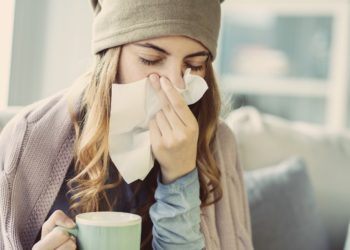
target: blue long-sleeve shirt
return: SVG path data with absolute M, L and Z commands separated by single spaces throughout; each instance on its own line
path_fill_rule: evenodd
M 158 185 L 155 194 L 156 203 L 153 204 L 150 209 L 150 216 L 153 223 L 153 241 L 152 243 L 153 249 L 165 249 L 169 250 L 176 249 L 184 249 L 188 250 L 204 248 L 204 238 L 200 230 L 200 211 L 199 184 L 197 167 L 195 169 L 186 175 L 181 177 L 172 183 L 164 185 L 159 180 L 159 175 L 158 178 Z
M 153 225 L 152 233 L 153 235 L 152 245 L 153 249 L 184 249 L 188 250 L 195 249 L 204 249 L 204 238 L 200 230 L 200 208 L 199 187 L 198 172 L 196 168 L 186 175 L 181 177 L 169 184 L 161 184 L 158 175 L 155 197 L 156 202 L 151 206 L 149 212 Z M 67 182 L 74 174 L 74 167 L 72 163 L 69 168 L 64 181 L 46 219 L 48 219 L 54 211 L 60 209 L 68 215 L 72 217 L 69 211 L 69 198 Z M 132 193 L 131 186 L 124 182 L 119 188 L 123 189 L 124 194 L 113 209 L 114 211 L 131 212 L 135 212 L 138 207 L 145 201 L 142 199 L 131 199 Z M 115 190 L 108 189 L 107 194 L 110 198 L 115 194 Z M 36 242 L 40 239 L 40 232 L 37 237 Z M 111 165 L 111 172 L 115 171 Z M 110 177 L 107 182 L 112 182 Z M 133 201 L 131 205 L 129 201 Z M 141 197 L 143 190 L 141 190 Z

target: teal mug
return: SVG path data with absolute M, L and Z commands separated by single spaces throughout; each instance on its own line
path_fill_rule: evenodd
M 83 250 L 95 250 L 99 249 L 104 250 L 139 250 L 141 241 L 141 217 L 138 215 L 130 213 L 118 212 L 90 212 L 76 215 L 76 227 L 71 229 L 59 226 L 58 227 L 76 237 L 78 249 Z

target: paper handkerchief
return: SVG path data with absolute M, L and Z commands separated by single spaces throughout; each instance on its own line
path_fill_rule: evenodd
M 114 83 L 112 87 L 111 108 L 109 130 L 109 151 L 111 159 L 126 182 L 130 183 L 138 179 L 143 180 L 151 170 L 154 164 L 154 157 L 151 148 L 150 135 L 148 123 L 161 108 L 161 104 L 156 93 L 151 85 L 149 78 L 145 78 L 135 82 L 123 84 Z M 190 74 L 190 68 L 187 68 L 184 75 L 185 89 L 180 89 L 173 85 L 181 94 L 188 105 L 195 103 L 202 97 L 208 88 L 206 81 L 201 77 Z

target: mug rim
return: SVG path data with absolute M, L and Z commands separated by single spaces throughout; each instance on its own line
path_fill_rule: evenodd
M 117 227 L 124 226 L 128 226 L 137 224 L 141 223 L 142 217 L 136 214 L 124 212 L 108 211 L 99 211 L 97 212 L 89 212 L 83 213 L 76 215 L 76 222 L 79 224 L 95 226 L 119 226 Z M 85 217 L 93 214 L 97 214 L 102 215 L 100 214 L 105 214 L 112 215 L 110 214 L 117 215 L 115 214 L 123 215 L 127 215 L 131 217 L 131 219 L 127 221 L 120 222 L 110 221 L 105 221 L 93 220 Z

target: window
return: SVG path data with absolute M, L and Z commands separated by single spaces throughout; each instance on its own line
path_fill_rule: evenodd
M 30 1 L 5 1 L 0 8 L 0 18 L 6 18 L 4 22 L 0 20 L 1 38 L 0 49 L 6 56 L 0 58 L 1 67 L 0 98 L 0 107 L 9 106 L 24 106 L 54 94 L 61 90 L 70 86 L 76 78 L 87 70 L 91 62 L 91 30 L 93 15 L 90 3 L 86 1 L 73 1 L 69 0 L 53 1 L 32 0 Z M 6 42 L 2 42 L 4 33 Z
M 222 27 L 219 42 L 218 70 L 223 92 L 232 93 L 233 108 L 245 105 L 254 105 L 263 112 L 275 114 L 291 120 L 299 120 L 321 124 L 331 129 L 340 130 L 346 127 L 347 117 L 349 110 L 347 109 L 349 96 L 348 79 L 349 15 L 349 4 L 345 1 L 259 1 L 255 0 L 243 1 L 234 0 L 223 3 Z

